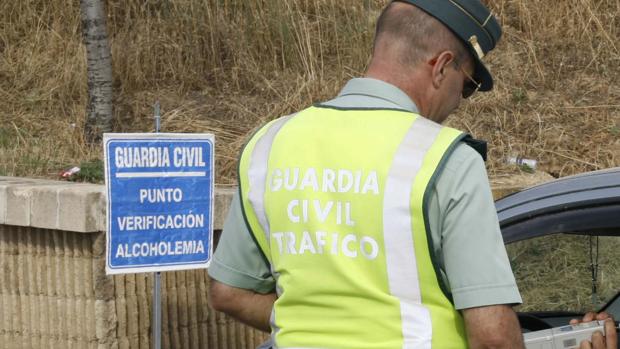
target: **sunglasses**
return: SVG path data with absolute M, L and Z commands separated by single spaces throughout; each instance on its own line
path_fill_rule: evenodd
M 481 83 L 477 82 L 470 74 L 469 75 L 455 59 L 454 61 L 456 69 L 457 68 L 465 75 L 467 79 L 463 84 L 462 94 L 462 98 L 467 99 L 480 89 L 481 85 Z
M 462 92 L 462 97 L 465 99 L 470 97 L 471 96 L 480 89 L 481 85 L 482 84 L 478 82 L 463 69 L 461 67 L 461 71 L 464 73 L 468 80 L 464 82 L 464 84 Z

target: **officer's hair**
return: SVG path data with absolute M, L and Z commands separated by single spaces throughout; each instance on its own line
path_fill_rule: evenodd
M 378 54 L 377 50 L 385 49 L 385 45 L 381 45 L 383 40 L 387 40 L 386 44 L 390 48 L 399 50 L 398 55 L 399 62 L 404 66 L 412 66 L 444 50 L 449 50 L 455 53 L 458 64 L 462 64 L 469 57 L 469 53 L 457 37 L 445 26 L 441 22 L 417 7 L 409 4 L 405 6 L 397 1 L 393 1 L 383 11 L 377 21 L 373 51 L 373 55 Z

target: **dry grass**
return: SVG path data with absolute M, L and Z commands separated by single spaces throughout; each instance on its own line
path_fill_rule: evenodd
M 243 1 L 233 0 L 128 1 L 108 0 L 108 15 L 116 88 L 116 131 L 152 131 L 152 103 L 162 101 L 164 132 L 211 132 L 216 134 L 218 183 L 234 183 L 236 154 L 248 134 L 262 122 L 333 96 L 348 78 L 362 74 L 367 63 L 375 18 L 386 1 L 354 0 Z M 495 175 L 515 171 L 502 163 L 512 153 L 540 160 L 540 168 L 556 176 L 620 165 L 620 42 L 620 3 L 616 0 L 499 0 L 489 3 L 502 22 L 505 34 L 497 50 L 490 55 L 489 63 L 498 83 L 493 93 L 480 94 L 465 104 L 449 123 L 490 141 L 490 174 Z M 88 148 L 82 137 L 86 98 L 85 55 L 80 36 L 79 7 L 75 1 L 64 0 L 0 1 L 0 175 L 54 177 L 61 168 L 100 156 L 99 147 Z
M 508 245 L 508 252 L 524 303 L 517 309 L 521 311 L 544 310 L 559 310 L 588 311 L 598 309 L 619 291 L 620 279 L 620 261 L 617 257 L 617 252 L 620 247 L 620 240 L 616 237 L 599 237 L 598 280 L 597 284 L 598 296 L 598 301 L 592 299 L 592 283 L 590 246 L 589 237 L 585 236 L 563 235 L 556 235 L 519 242 Z M 593 259 L 596 262 L 596 250 L 593 246 Z
M 519 0 L 494 2 L 493 7 L 503 23 L 504 36 L 497 50 L 491 57 L 491 67 L 498 80 L 497 88 L 491 93 L 479 95 L 466 105 L 452 123 L 490 141 L 491 173 L 495 174 L 506 170 L 502 160 L 509 154 L 520 154 L 524 157 L 538 159 L 542 169 L 556 177 L 581 172 L 620 165 L 620 49 L 620 1 L 606 1 L 571 0 L 563 1 Z
M 247 134 L 260 123 L 336 93 L 342 81 L 360 72 L 364 65 L 370 42 L 375 4 L 353 1 L 343 4 L 333 1 L 264 1 L 256 2 L 234 1 L 107 1 L 116 91 L 116 131 L 152 131 L 152 103 L 161 99 L 163 111 L 163 132 L 211 132 L 216 134 L 218 182 L 233 183 L 236 155 Z M 100 150 L 87 147 L 82 137 L 86 98 L 85 58 L 80 36 L 79 7 L 74 1 L 4 1 L 0 3 L 0 137 L 0 175 L 55 176 L 61 168 L 95 157 L 100 157 Z

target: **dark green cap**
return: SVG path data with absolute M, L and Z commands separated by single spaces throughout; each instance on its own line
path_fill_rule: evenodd
M 396 0 L 409 3 L 423 10 L 441 22 L 453 32 L 463 43 L 471 53 L 475 61 L 474 79 L 481 84 L 480 91 L 486 91 L 491 90 L 493 86 L 493 78 L 482 62 L 482 58 L 495 47 L 501 36 L 501 28 L 497 21 L 490 11 L 478 0 Z

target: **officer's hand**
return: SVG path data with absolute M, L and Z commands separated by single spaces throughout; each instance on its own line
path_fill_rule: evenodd
M 614 319 L 607 313 L 603 312 L 599 313 L 589 312 L 581 320 L 575 319 L 570 321 L 570 325 L 575 325 L 581 322 L 588 322 L 596 320 L 605 320 L 605 336 L 601 333 L 597 331 L 592 336 L 591 341 L 587 341 L 585 340 L 580 343 L 580 349 L 617 349 L 617 336 Z

